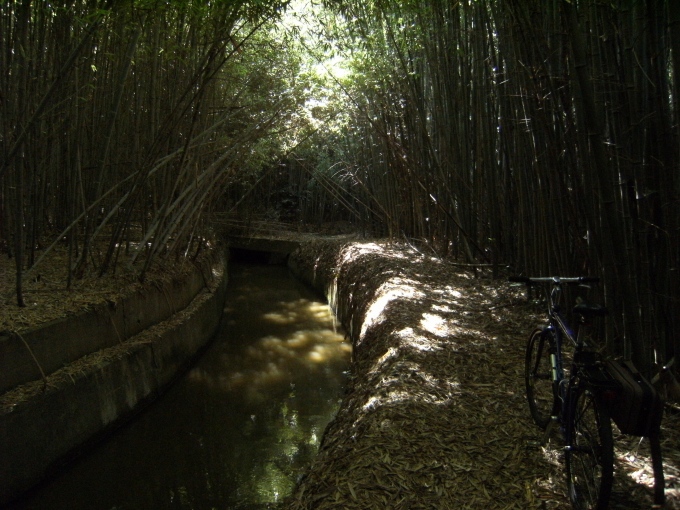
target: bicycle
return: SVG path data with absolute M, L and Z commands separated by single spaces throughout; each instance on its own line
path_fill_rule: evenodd
M 535 423 L 545 431 L 541 444 L 545 444 L 555 428 L 559 427 L 564 439 L 564 454 L 569 498 L 574 508 L 599 510 L 607 508 L 613 481 L 613 437 L 609 411 L 605 401 L 612 382 L 604 375 L 603 361 L 599 353 L 585 341 L 582 327 L 594 318 L 607 315 L 605 307 L 579 302 L 571 311 L 580 317 L 575 333 L 564 315 L 560 304 L 563 285 L 585 285 L 599 282 L 597 277 L 509 277 L 510 282 L 544 286 L 548 303 L 547 324 L 531 333 L 526 349 L 525 372 L 526 393 L 531 415 Z M 570 368 L 566 373 L 562 348 L 566 340 L 575 347 Z

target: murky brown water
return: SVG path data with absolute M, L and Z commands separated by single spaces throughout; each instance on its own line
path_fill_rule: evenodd
M 346 379 L 351 349 L 336 326 L 329 308 L 310 290 L 289 275 L 287 267 L 232 264 L 226 308 L 222 327 L 217 339 L 193 369 L 132 423 L 126 426 L 16 508 L 57 510 L 198 509 L 254 508 L 261 504 L 279 501 L 291 492 L 297 478 L 310 463 L 326 426 L 336 412 Z

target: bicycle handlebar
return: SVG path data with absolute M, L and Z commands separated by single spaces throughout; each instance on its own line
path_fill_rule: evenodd
M 557 276 L 551 277 L 537 277 L 515 276 L 510 276 L 507 281 L 514 283 L 524 283 L 528 285 L 548 283 L 559 284 L 563 283 L 570 284 L 598 283 L 600 279 L 597 277 L 582 276 L 578 277 L 561 277 Z

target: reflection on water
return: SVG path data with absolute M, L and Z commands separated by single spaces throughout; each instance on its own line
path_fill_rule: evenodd
M 197 509 L 252 508 L 260 504 L 279 501 L 291 492 L 297 477 L 313 458 L 326 425 L 336 412 L 350 358 L 350 347 L 336 327 L 328 307 L 304 286 L 292 278 L 285 267 L 232 265 L 224 319 L 218 338 L 193 369 L 140 417 L 17 508 L 46 509 Z

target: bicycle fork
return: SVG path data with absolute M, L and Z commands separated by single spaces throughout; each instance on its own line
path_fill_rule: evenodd
M 561 425 L 559 414 L 564 407 L 564 400 L 566 393 L 565 385 L 569 382 L 564 377 L 563 370 L 561 366 L 561 360 L 557 353 L 561 350 L 560 339 L 552 326 L 547 326 L 544 331 L 550 331 L 555 343 L 553 346 L 549 339 L 543 347 L 549 349 L 550 353 L 551 369 L 551 376 L 554 390 L 554 397 L 557 402 L 553 406 L 553 410 L 559 413 L 551 415 L 550 420 L 547 425 L 541 438 L 539 441 L 530 441 L 528 445 L 536 447 L 541 447 L 545 446 L 554 430 Z

